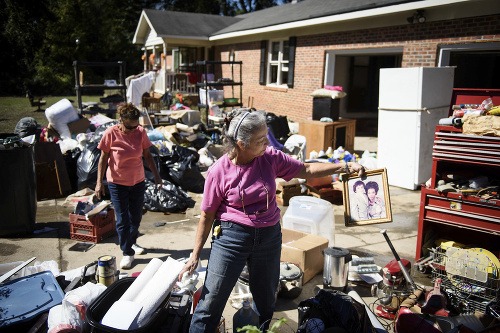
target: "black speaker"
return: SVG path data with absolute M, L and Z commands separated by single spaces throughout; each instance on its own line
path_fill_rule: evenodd
M 313 120 L 319 120 L 324 117 L 331 118 L 333 121 L 337 121 L 339 118 L 339 109 L 340 99 L 333 99 L 329 97 L 313 97 L 313 114 L 312 116 Z

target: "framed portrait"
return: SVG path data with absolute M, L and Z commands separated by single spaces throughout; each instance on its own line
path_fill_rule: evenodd
M 351 226 L 372 224 L 392 222 L 392 215 L 387 176 L 387 169 L 366 170 L 366 175 L 361 178 L 357 174 L 347 175 L 343 175 L 343 193 L 345 213 L 345 226 Z

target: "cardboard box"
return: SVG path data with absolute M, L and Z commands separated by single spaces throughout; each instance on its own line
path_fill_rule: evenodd
M 282 228 L 282 240 L 281 261 L 296 264 L 303 272 L 303 284 L 306 283 L 319 273 L 323 271 L 324 259 L 323 250 L 328 247 L 328 239 L 324 237 L 305 233 L 293 230 Z
M 81 133 L 85 133 L 88 129 L 90 125 L 90 121 L 87 118 L 83 117 L 80 119 L 67 124 L 69 129 L 71 133 L 75 135 Z
M 276 194 L 277 194 L 276 198 L 278 203 L 283 206 L 289 206 L 289 201 L 291 197 L 301 195 L 301 186 L 298 179 L 293 179 L 289 182 L 283 181 L 278 181 L 277 184 Z

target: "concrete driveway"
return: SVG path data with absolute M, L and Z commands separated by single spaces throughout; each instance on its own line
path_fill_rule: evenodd
M 117 237 L 113 236 L 96 245 L 86 252 L 75 252 L 68 249 L 79 241 L 70 239 L 68 216 L 72 209 L 63 206 L 64 199 L 57 199 L 38 202 L 36 229 L 35 233 L 26 237 L 8 238 L 0 238 L 1 263 L 24 261 L 35 256 L 39 262 L 54 260 L 62 271 L 78 268 L 90 263 L 103 255 L 113 255 L 120 259 L 121 253 L 117 245 Z M 343 218 L 344 210 L 342 205 L 334 205 L 335 231 L 335 246 L 347 248 L 354 254 L 362 256 L 373 256 L 378 266 L 383 266 L 393 258 L 389 247 L 379 231 L 385 228 L 401 258 L 402 257 L 414 262 L 420 199 L 420 191 L 412 191 L 390 186 L 390 194 L 394 222 L 367 226 L 345 227 Z M 181 214 L 168 214 L 148 212 L 144 215 L 140 230 L 139 244 L 149 250 L 146 255 L 136 256 L 133 267 L 127 273 L 140 272 L 152 258 L 166 259 L 170 256 L 175 259 L 188 257 L 191 251 L 198 219 L 201 194 L 190 194 L 196 202 L 195 207 Z M 298 316 L 297 306 L 300 301 L 314 296 L 316 287 L 322 287 L 322 273 L 304 285 L 300 296 L 292 300 L 279 298 L 275 318 L 287 318 L 290 330 L 283 330 L 291 332 L 296 331 Z M 232 332 L 232 317 L 236 310 L 228 303 L 224 312 L 226 330 Z M 374 301 L 370 296 L 369 286 L 353 286 L 368 304 Z M 208 258 L 210 245 L 208 240 L 202 255 L 202 263 L 205 267 Z M 164 222 L 163 226 L 156 226 L 158 222 Z M 283 215 L 287 207 L 281 207 Z

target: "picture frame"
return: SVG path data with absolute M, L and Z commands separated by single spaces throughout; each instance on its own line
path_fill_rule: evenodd
M 366 170 L 365 176 L 360 177 L 356 174 L 348 175 L 344 174 L 342 179 L 343 183 L 343 194 L 345 213 L 345 226 L 351 226 L 375 224 L 392 222 L 392 214 L 387 173 L 387 169 L 382 169 Z

